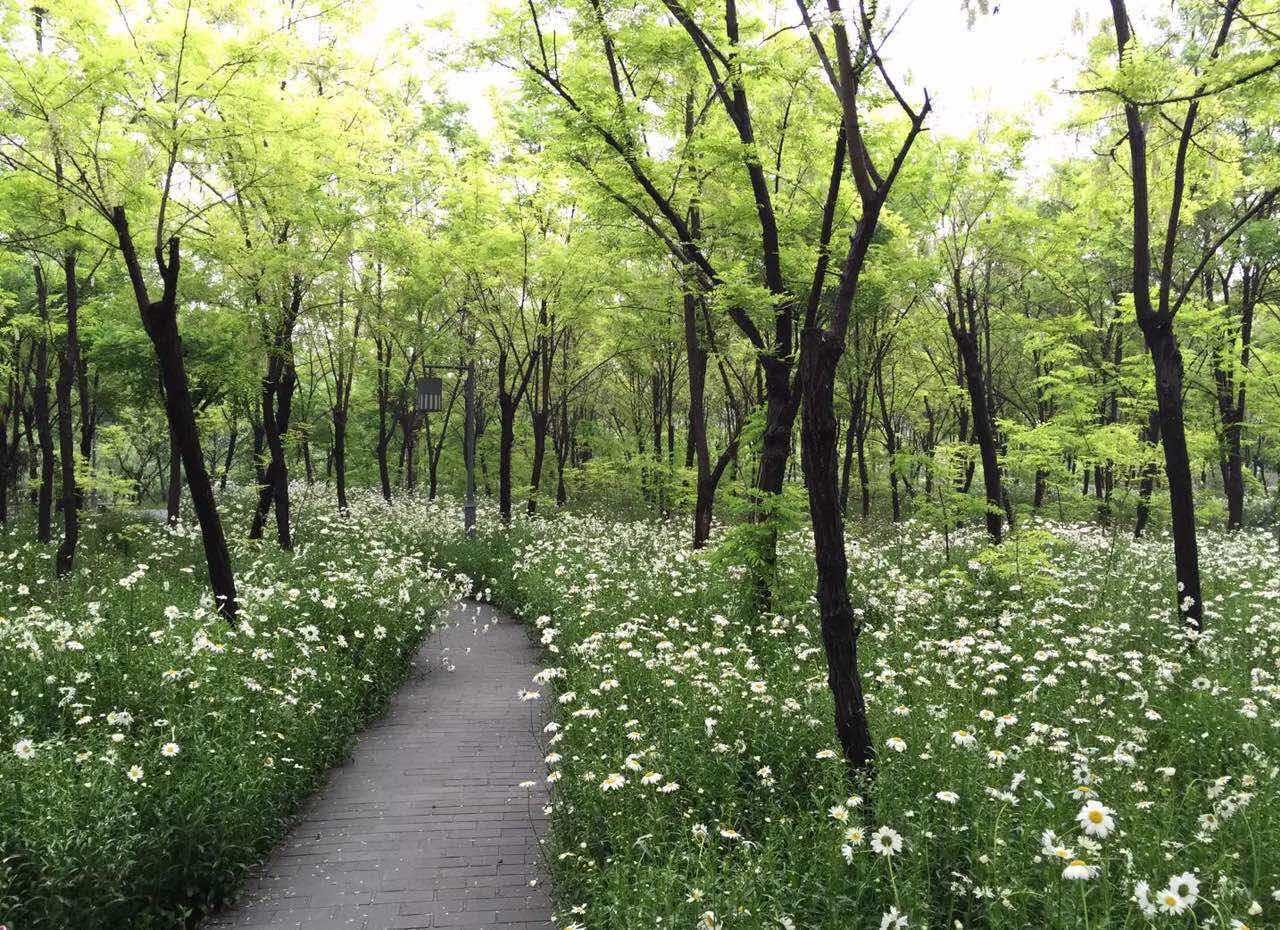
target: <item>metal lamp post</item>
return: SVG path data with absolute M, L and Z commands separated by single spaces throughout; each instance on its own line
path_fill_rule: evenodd
M 466 495 L 464 505 L 464 526 L 468 535 L 474 535 L 476 520 L 476 503 L 474 470 L 475 448 L 475 403 L 474 362 L 469 362 L 465 365 L 424 365 L 426 371 L 450 370 L 465 374 L 464 394 L 465 420 L 463 447 L 466 473 Z M 415 409 L 420 416 L 443 410 L 443 380 L 433 374 L 417 379 L 415 387 Z

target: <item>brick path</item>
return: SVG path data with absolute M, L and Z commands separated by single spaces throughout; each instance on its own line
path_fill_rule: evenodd
M 538 669 L 534 648 L 524 628 L 486 606 L 460 605 L 453 610 L 452 624 L 428 640 L 411 674 L 386 714 L 362 733 L 349 761 L 333 771 L 326 788 L 308 804 L 283 843 L 250 879 L 237 907 L 204 922 L 204 929 L 249 928 L 256 930 L 408 930 L 412 928 L 494 928 L 498 930 L 543 930 L 551 925 L 551 913 L 538 863 L 538 836 L 544 830 L 540 702 L 521 704 L 517 696 Z M 536 778 L 533 796 L 518 783 Z

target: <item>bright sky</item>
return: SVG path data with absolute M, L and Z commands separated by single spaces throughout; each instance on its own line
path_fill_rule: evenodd
M 996 11 L 969 28 L 959 0 L 891 0 L 893 10 L 901 15 L 899 27 L 884 50 L 892 74 L 908 74 L 912 86 L 929 88 L 936 112 L 929 122 L 933 130 L 964 135 L 989 114 L 1025 114 L 1044 136 L 1039 157 L 1050 157 L 1067 140 L 1050 134 L 1064 119 L 1071 105 L 1057 88 L 1071 86 L 1076 66 L 1088 40 L 1111 10 L 1107 0 L 990 0 Z M 402 24 L 452 14 L 456 35 L 468 38 L 483 34 L 491 6 L 511 0 L 372 0 L 379 13 L 369 29 L 375 34 Z M 449 83 L 452 94 L 470 104 L 477 124 L 483 127 L 491 122 L 486 96 L 503 77 L 491 71 L 456 74 Z M 1167 0 L 1129 0 L 1134 16 L 1167 6 Z

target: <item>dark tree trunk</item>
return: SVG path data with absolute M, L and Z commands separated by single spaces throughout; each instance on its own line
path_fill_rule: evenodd
M 78 313 L 78 294 L 76 278 L 76 252 L 69 249 L 64 255 L 64 264 L 66 308 L 66 332 L 56 389 L 58 414 L 59 450 L 61 465 L 64 536 L 57 554 L 56 571 L 60 577 L 72 570 L 79 537 L 79 520 L 78 507 L 81 497 L 75 478 L 75 440 L 72 410 L 72 390 L 79 364 Z
M 550 415 L 539 413 L 532 418 L 533 438 L 533 453 L 530 482 L 530 495 L 527 506 L 527 512 L 531 517 L 536 511 L 537 499 L 540 492 L 545 461 L 547 440 L 547 421 Z
M 1176 575 L 1180 615 L 1196 629 L 1202 628 L 1202 606 L 1194 501 L 1194 486 L 1185 432 L 1183 409 L 1183 362 L 1170 319 L 1156 318 L 1146 320 L 1143 330 L 1155 370 L 1156 390 L 1166 474 L 1169 487 Z
M 952 276 L 957 306 L 948 303 L 947 312 L 948 322 L 961 358 L 967 390 L 969 395 L 974 437 L 978 445 L 984 472 L 986 523 L 988 532 L 994 542 L 1000 543 L 1002 535 L 1001 528 L 1003 501 L 1001 481 L 994 430 L 988 405 L 988 394 L 976 336 L 976 294 L 963 286 L 958 271 Z
M 869 409 L 870 403 L 868 378 L 860 372 L 847 382 L 850 396 L 851 412 L 849 428 L 846 434 L 841 490 L 841 502 L 842 512 L 847 513 L 851 481 L 851 469 L 855 459 L 858 473 L 862 516 L 864 520 L 869 517 L 871 503 L 869 477 L 865 448 L 869 423 Z
M 347 512 L 349 508 L 346 483 L 346 448 L 347 414 L 345 409 L 335 407 L 332 411 L 334 434 L 333 457 L 333 470 L 335 481 L 338 506 L 343 513 Z
M 673 357 L 668 363 L 664 387 L 665 391 L 664 403 L 665 409 L 667 436 L 667 461 L 668 471 L 673 474 L 675 469 L 675 449 L 676 441 L 675 418 L 675 361 Z
M 157 248 L 156 259 L 164 286 L 162 300 L 153 302 L 149 299 L 144 277 L 122 207 L 116 207 L 112 219 L 144 326 L 153 345 L 164 385 L 166 414 L 179 447 L 195 512 L 201 529 L 211 586 L 218 609 L 227 619 L 234 619 L 237 611 L 235 585 L 230 556 L 202 451 L 194 410 L 189 392 L 177 322 L 177 285 L 179 273 L 179 241 L 175 236 L 169 240 L 167 259 L 163 250 Z
M 417 433 L 416 412 L 410 409 L 406 409 L 401 418 L 402 430 L 402 456 L 404 480 L 404 487 L 411 496 L 416 490 L 416 467 Z
M 823 216 L 822 249 L 807 304 L 799 354 L 799 382 L 803 400 L 801 435 L 802 462 L 808 494 L 817 576 L 816 591 L 828 668 L 828 685 L 834 701 L 835 729 L 847 764 L 855 771 L 870 773 L 875 759 L 858 668 L 857 644 L 860 631 L 849 596 L 843 518 L 839 503 L 834 383 L 857 293 L 860 276 L 883 207 L 897 172 L 921 129 L 927 109 L 911 115 L 911 127 L 896 157 L 894 170 L 882 179 L 868 168 L 872 159 L 862 140 L 856 106 L 858 82 L 843 21 L 832 25 L 840 77 L 838 87 L 843 117 Z M 827 252 L 847 148 L 862 211 L 849 241 L 827 329 L 819 326 Z
M 557 481 L 556 502 L 557 508 L 563 508 L 567 503 L 567 488 L 565 478 L 564 460 L 562 459 L 558 462 L 557 475 Z
M 9 517 L 9 489 L 13 458 L 8 438 L 10 421 L 17 421 L 17 366 L 16 363 L 7 378 L 5 402 L 0 409 L 0 526 L 8 525 Z M 15 350 L 15 364 L 20 353 L 20 342 Z
M 653 443 L 653 458 L 650 474 L 651 492 L 659 514 L 666 516 L 666 484 L 662 477 L 661 461 L 662 457 L 662 440 L 663 434 L 661 373 L 655 362 L 655 368 L 650 377 L 651 396 L 650 425 Z
M 279 546 L 286 551 L 292 550 L 288 463 L 283 441 L 290 427 L 292 401 L 298 381 L 294 357 L 293 333 L 303 300 L 302 278 L 294 276 L 290 284 L 290 290 L 281 307 L 281 314 L 271 331 L 266 371 L 262 379 L 260 399 L 263 429 L 269 457 L 263 476 L 249 534 L 250 539 L 260 539 L 265 529 L 266 518 L 274 503 Z
M 225 491 L 229 475 L 234 463 L 234 458 L 237 447 L 239 431 L 239 425 L 238 408 L 233 406 L 231 427 L 226 455 L 219 483 L 220 490 Z
M 33 412 L 40 453 L 40 478 L 37 496 L 38 509 L 37 524 L 37 538 L 42 543 L 50 543 L 52 536 L 52 505 L 55 464 L 48 398 L 49 388 L 48 333 L 48 300 L 47 287 L 42 268 L 37 264 L 35 268 L 37 307 L 41 325 L 41 331 L 37 345 L 33 407 Z
M 553 447 L 557 462 L 556 508 L 563 508 L 567 502 L 567 489 L 565 475 L 567 464 L 571 459 L 573 436 L 570 428 L 569 399 L 567 395 L 562 397 L 558 407 L 558 428 L 553 434 Z M 562 364 L 567 384 L 569 343 L 566 338 L 562 343 Z
M 791 364 L 769 357 L 762 360 L 765 374 L 765 422 L 756 485 L 764 509 L 754 519 L 763 525 L 759 557 L 760 566 L 755 577 L 755 596 L 758 609 L 766 612 L 772 604 L 772 591 L 776 575 L 778 528 L 771 512 L 783 490 L 800 397 L 791 387 Z
M 335 479 L 337 502 L 340 513 L 345 514 L 349 511 L 346 481 L 346 445 L 351 393 L 353 386 L 361 326 L 363 319 L 362 307 L 358 307 L 354 317 L 350 343 L 340 342 L 337 348 L 334 378 L 334 396 L 331 411 L 334 434 L 333 443 L 330 453 L 330 463 Z M 338 294 L 339 322 L 337 329 L 340 338 L 345 332 L 345 291 L 340 282 Z M 381 346 L 377 345 L 380 374 L 382 370 L 381 359 Z M 382 381 L 379 377 L 378 392 L 381 399 Z M 384 495 L 389 493 L 389 486 L 383 486 Z
M 1036 425 L 1047 423 L 1052 414 L 1051 402 L 1046 390 L 1045 379 L 1049 372 L 1050 366 L 1045 363 L 1040 350 L 1034 350 L 1032 354 L 1035 377 Z M 1033 510 L 1038 510 L 1043 507 L 1047 490 L 1048 472 L 1044 469 L 1037 466 L 1034 479 Z
M 840 507 L 842 513 L 847 513 L 852 470 L 854 466 L 855 450 L 855 429 L 852 416 L 845 432 L 843 459 L 843 465 L 840 472 Z
M 889 466 L 889 476 L 891 492 L 891 514 L 893 523 L 899 523 L 902 517 L 897 456 L 899 449 L 898 438 L 884 388 L 883 367 L 877 363 L 874 375 L 875 384 L 881 417 L 881 425 L 885 440 L 885 445 Z
M 1240 424 L 1233 423 L 1232 428 L 1224 438 L 1227 448 L 1227 453 L 1224 465 L 1224 492 L 1227 500 L 1228 510 L 1227 528 L 1232 531 L 1240 529 L 1243 523 L 1243 511 L 1244 491 L 1243 468 L 1239 442 Z
M 826 333 L 810 327 L 802 333 L 801 372 L 804 411 L 801 427 L 802 461 L 809 498 L 818 578 L 817 594 L 821 615 L 821 630 L 828 663 L 828 684 L 834 700 L 836 733 L 847 761 L 854 769 L 868 770 L 875 759 L 858 669 L 857 643 L 860 630 L 855 621 L 847 585 L 848 568 L 844 542 L 843 516 L 839 503 L 836 454 L 837 426 L 834 414 L 834 371 L 842 347 Z
M 181 501 L 182 475 L 182 458 L 179 444 L 170 426 L 169 437 L 169 456 L 168 475 L 166 489 L 166 510 L 167 520 L 170 525 L 175 525 L 179 522 Z
M 1241 289 L 1241 311 L 1239 325 L 1239 356 L 1234 359 L 1234 340 L 1227 341 L 1215 363 L 1214 372 L 1222 433 L 1222 469 L 1224 492 L 1228 507 L 1227 530 L 1232 531 L 1240 529 L 1243 523 L 1244 488 L 1242 438 L 1246 412 L 1247 388 L 1246 382 L 1251 358 L 1253 320 L 1262 280 L 1262 271 L 1246 269 Z
M 708 353 L 702 344 L 697 317 L 699 307 L 697 295 L 687 290 L 683 296 L 682 307 L 687 369 L 689 386 L 689 443 L 696 466 L 694 523 L 692 544 L 695 549 L 703 548 L 709 539 L 713 520 L 715 486 L 710 482 L 711 472 L 710 449 L 706 426 L 705 392 L 708 363 Z
M 17 454 L 21 437 L 20 426 L 22 418 L 21 412 L 33 355 L 28 358 L 27 365 L 20 364 L 21 340 L 15 344 L 13 364 L 8 377 L 6 402 L 0 414 L 0 525 L 7 524 L 10 516 L 9 509 L 10 486 L 14 479 Z M 9 426 L 12 422 L 11 441 Z
M 96 438 L 97 420 L 97 407 L 95 398 L 98 381 L 98 374 L 96 370 L 91 380 L 85 355 L 80 351 L 76 370 L 77 388 L 80 411 L 80 430 L 79 445 L 81 461 L 89 468 L 95 459 L 94 443 Z M 82 506 L 84 494 L 83 486 L 78 491 Z
M 864 520 L 870 518 L 872 500 L 868 466 L 865 451 L 865 430 L 860 435 L 856 447 L 856 455 L 859 478 L 861 505 L 861 515 Z
M 264 431 L 260 416 L 255 418 L 251 412 L 252 442 L 252 459 L 255 482 L 260 488 L 263 483 L 265 474 L 264 455 L 265 444 Z
M 378 465 L 381 490 L 384 499 L 389 503 L 392 499 L 392 491 L 388 454 L 391 437 L 388 421 L 390 414 L 390 376 L 391 346 L 387 341 L 375 336 L 375 346 L 378 356 L 377 391 L 378 413 L 378 436 L 375 448 Z
M 530 352 L 523 365 L 519 366 L 509 384 L 508 380 L 510 353 L 506 346 L 499 349 L 497 372 L 497 383 L 500 424 L 499 443 L 499 506 L 501 518 L 504 524 L 509 524 L 512 516 L 512 461 L 515 437 L 515 419 L 539 359 L 540 351 L 536 349 Z
M 310 445 L 309 438 L 304 431 L 300 442 L 301 452 L 303 458 L 307 485 L 314 485 L 316 478 L 316 473 Z
M 700 295 L 687 291 L 683 297 L 683 319 L 689 389 L 689 443 L 694 453 L 694 461 L 696 466 L 694 519 L 692 544 L 695 549 L 703 548 L 709 540 L 713 522 L 715 494 L 720 481 L 737 448 L 737 434 L 732 435 L 726 447 L 713 466 L 706 422 L 706 388 L 709 354 L 703 343 L 698 324 L 699 313 L 703 309 Z
M 1196 129 L 1202 87 L 1192 94 L 1181 123 L 1168 204 L 1162 247 L 1160 259 L 1153 263 L 1151 244 L 1151 200 L 1148 174 L 1147 123 L 1136 101 L 1124 99 L 1132 195 L 1133 235 L 1133 286 L 1135 310 L 1154 368 L 1158 415 L 1171 503 L 1179 618 L 1198 632 L 1202 628 L 1203 616 L 1194 507 L 1194 491 L 1185 433 L 1183 406 L 1183 364 L 1172 325 L 1186 292 L 1175 298 L 1173 281 L 1187 171 L 1187 157 Z M 1122 63 L 1135 42 L 1125 0 L 1111 0 L 1118 61 Z M 1207 60 L 1216 60 L 1229 39 L 1232 26 L 1239 12 L 1238 0 L 1222 3 L 1222 19 Z M 1274 189 L 1259 199 L 1239 221 L 1238 229 L 1257 211 L 1268 207 L 1277 194 Z M 1199 272 L 1212 256 L 1215 247 L 1205 251 Z M 1159 300 L 1152 302 L 1153 284 L 1157 286 Z
M 541 376 L 531 416 L 531 425 L 533 437 L 533 453 L 530 477 L 530 489 L 526 512 L 531 516 L 536 512 L 537 502 L 540 492 L 545 464 L 547 441 L 551 418 L 551 399 L 550 401 L 552 354 L 544 348 L 541 358 Z
M 509 523 L 512 515 L 512 461 L 515 437 L 514 427 L 516 408 L 514 403 L 500 402 L 499 485 L 499 503 L 501 520 L 505 523 Z

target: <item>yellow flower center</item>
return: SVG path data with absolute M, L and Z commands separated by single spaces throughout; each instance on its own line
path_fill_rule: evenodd
M 1101 811 L 1097 809 L 1091 809 L 1088 813 L 1088 819 L 1095 824 L 1103 822 L 1103 815 Z

